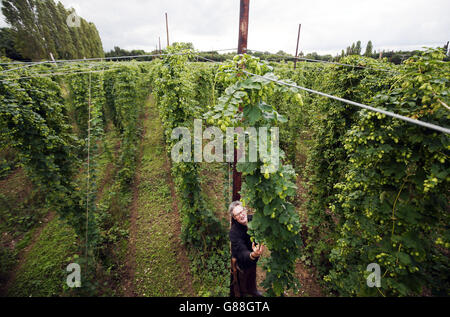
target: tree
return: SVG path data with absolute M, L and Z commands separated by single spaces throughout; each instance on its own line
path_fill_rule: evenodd
M 64 8 L 60 2 L 57 6 L 53 1 L 46 1 L 53 20 L 55 22 L 57 31 L 57 35 L 55 38 L 57 45 L 57 49 L 59 58 L 65 59 L 69 59 L 75 55 L 75 50 L 66 20 L 66 13 Z M 60 12 L 58 5 L 59 5 L 64 9 L 64 13 Z
M 97 29 L 93 23 L 89 22 L 89 26 L 93 43 L 94 51 L 93 53 L 95 57 L 105 57 L 101 39 Z
M 373 47 L 372 42 L 369 40 L 367 44 L 366 49 L 364 55 L 368 57 L 371 57 L 373 53 L 372 54 Z
M 287 53 L 282 50 L 280 50 L 275 54 L 277 55 L 288 56 L 291 55 Z
M 360 55 L 361 53 L 361 41 L 357 41 L 353 54 Z
M 48 2 L 53 2 L 51 1 L 47 1 L 37 0 L 36 3 L 36 8 L 38 20 L 38 26 L 42 35 L 44 40 L 43 43 L 45 50 L 45 57 L 49 58 L 51 52 L 54 58 L 60 58 L 56 48 L 57 46 L 57 38 L 59 34 L 57 30 L 55 21 L 53 21 L 50 10 L 46 4 Z
M 74 9 L 68 10 L 59 2 L 56 6 L 54 0 L 2 0 L 2 11 L 5 17 L 6 21 L 11 27 L 14 40 L 14 46 L 23 58 L 34 60 L 48 59 L 51 52 L 55 58 L 62 58 L 67 59 L 76 58 L 103 57 L 104 53 L 100 37 L 94 24 L 80 18 L 81 25 L 74 27 L 67 25 L 67 19 L 69 15 L 75 12 Z
M 193 44 L 190 42 L 175 42 L 170 45 L 174 47 L 176 46 L 178 46 L 182 49 L 192 49 L 193 51 L 194 47 Z
M 36 13 L 36 8 L 35 1 L 31 0 L 2 0 L 2 12 L 5 17 L 6 21 L 14 31 L 15 38 L 14 40 L 16 48 L 24 58 L 27 58 L 33 60 L 39 60 L 45 53 L 45 48 L 43 44 L 43 40 L 44 38 L 40 30 L 38 19 Z
M 15 39 L 14 31 L 10 28 L 5 28 L 7 27 L 3 28 L 0 28 L 0 54 L 1 56 L 5 56 L 11 59 L 16 60 L 22 60 L 23 58 L 17 51 L 15 48 L 14 41 L 14 37 Z
M 344 55 L 348 56 L 351 55 L 351 48 L 349 45 L 346 49 L 346 54 Z
M 352 43 L 352 45 L 350 49 L 350 55 L 356 54 L 355 53 L 355 43 Z

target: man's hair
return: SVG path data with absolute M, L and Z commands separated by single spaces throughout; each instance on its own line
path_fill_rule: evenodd
M 235 207 L 239 205 L 242 206 L 242 202 L 240 201 L 234 201 L 230 203 L 229 208 L 228 210 L 231 217 L 232 219 L 233 215 L 233 211 Z

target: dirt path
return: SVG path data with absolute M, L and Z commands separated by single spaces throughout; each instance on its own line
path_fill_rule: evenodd
M 15 281 L 17 274 L 25 262 L 27 256 L 33 248 L 40 236 L 43 230 L 50 221 L 52 221 L 55 216 L 55 212 L 50 212 L 47 216 L 42 219 L 42 225 L 36 229 L 34 233 L 31 241 L 25 249 L 20 253 L 18 257 L 17 264 L 14 268 L 10 273 L 4 286 L 0 288 L 0 297 L 7 296 L 8 291 Z
M 175 218 L 174 237 L 178 237 L 175 242 L 181 246 L 181 240 L 178 238 L 181 237 L 181 226 L 180 215 L 178 205 L 178 200 L 176 196 L 175 184 L 171 176 L 171 164 L 166 154 L 165 156 L 166 162 L 165 164 L 167 179 L 169 183 L 171 193 L 172 203 L 172 208 Z M 186 292 L 188 293 L 183 296 L 188 296 L 187 294 L 194 295 L 192 283 L 192 277 L 190 271 L 190 263 L 186 251 L 183 247 L 180 247 L 177 253 L 180 266 L 184 269 L 185 274 Z
M 305 296 L 320 297 L 324 296 L 321 288 L 317 281 L 317 274 L 314 267 L 308 269 L 305 264 L 298 258 L 296 265 L 296 275 L 300 282 L 300 292 L 295 296 Z M 306 244 L 306 234 L 307 230 L 306 223 L 307 220 L 306 209 L 304 205 L 306 202 L 307 195 L 307 191 L 303 184 L 304 184 L 304 180 L 301 175 L 299 175 L 296 182 L 297 188 L 297 196 L 300 202 L 300 207 L 298 208 L 300 215 L 300 221 L 303 223 L 302 228 L 302 239 Z
M 144 138 L 147 132 L 146 125 L 144 125 L 140 143 L 138 160 L 135 177 L 133 183 L 132 191 L 133 195 L 133 199 L 131 207 L 130 215 L 129 244 L 127 258 L 127 269 L 126 267 L 127 275 L 125 280 L 123 283 L 123 292 L 126 297 L 131 297 L 136 296 L 134 283 L 136 267 L 136 241 L 137 229 L 138 207 L 139 190 L 138 187 L 141 181 L 141 175 L 139 172 L 142 167 L 142 160 L 144 144 Z M 148 109 L 147 107 L 143 118 L 144 122 L 148 122 Z
M 130 231 L 128 261 L 128 276 L 127 281 L 124 285 L 124 295 L 129 296 L 194 296 L 189 267 L 189 261 L 180 239 L 181 225 L 173 181 L 170 174 L 170 170 L 163 139 L 163 131 L 152 99 L 150 97 L 144 125 L 145 131 L 141 144 L 140 161 L 137 168 L 133 191 L 133 200 L 131 208 Z

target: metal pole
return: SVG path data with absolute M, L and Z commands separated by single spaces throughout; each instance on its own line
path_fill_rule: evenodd
M 294 62 L 294 69 L 296 69 L 296 65 L 298 54 L 299 39 L 300 37 L 301 24 L 299 24 L 298 33 L 297 41 L 296 50 Z
M 240 14 L 239 27 L 238 50 L 238 54 L 242 54 L 246 53 L 247 49 L 248 28 L 249 8 L 249 0 L 240 0 Z M 237 171 L 236 166 L 237 162 L 242 154 L 241 150 L 238 151 L 235 147 L 234 152 L 233 175 L 233 188 L 232 201 L 240 200 L 241 197 L 239 193 L 241 189 L 242 183 L 242 175 Z M 242 105 L 239 105 L 239 111 L 242 112 L 243 110 Z
M 160 37 L 158 37 L 159 39 L 159 52 L 161 55 L 161 42 Z
M 168 24 L 168 20 L 167 11 L 165 14 L 166 21 L 166 25 L 167 41 L 167 46 L 171 45 L 169 43 L 169 37 Z

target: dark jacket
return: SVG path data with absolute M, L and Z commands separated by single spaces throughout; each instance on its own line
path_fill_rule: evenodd
M 232 217 L 232 221 L 231 228 L 229 234 L 231 245 L 231 249 L 232 257 L 236 257 L 238 265 L 241 269 L 247 269 L 256 265 L 258 258 L 254 260 L 250 260 L 250 253 L 253 251 L 252 246 L 252 242 L 250 241 L 250 237 L 247 233 L 247 226 L 242 225 L 233 218 Z M 248 222 L 252 221 L 252 215 L 248 215 Z

